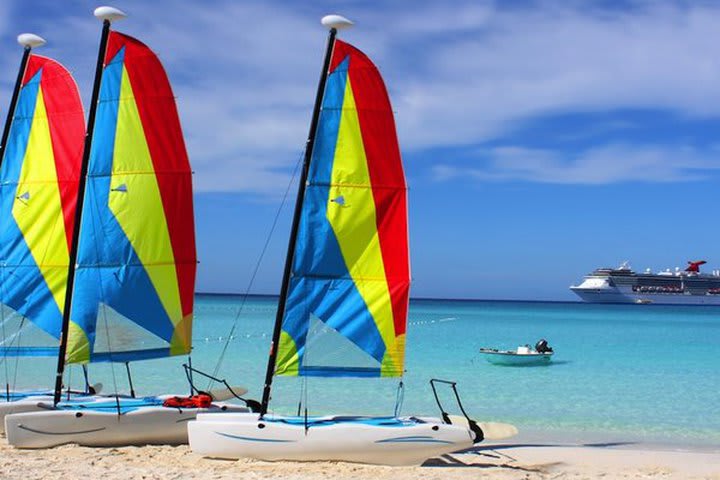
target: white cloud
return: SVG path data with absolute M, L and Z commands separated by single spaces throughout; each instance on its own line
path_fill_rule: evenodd
M 0 122 L 4 123 L 7 112 L 7 104 L 9 104 L 13 86 L 16 78 L 18 66 L 22 53 L 22 49 L 16 44 L 11 43 L 14 38 L 9 31 L 10 5 L 0 1 L 0 39 L 8 39 L 8 45 L 15 46 L 16 56 L 11 55 L 9 47 L 0 49 L 0 69 L 3 73 L 0 77 Z
M 472 178 L 483 181 L 501 181 L 516 180 L 547 183 L 570 184 L 605 184 L 627 181 L 652 182 L 671 182 L 699 180 L 707 177 L 709 172 L 720 169 L 720 144 L 702 151 L 692 146 L 670 147 L 649 147 L 621 144 L 612 144 L 589 149 L 575 156 L 561 156 L 555 151 L 514 147 L 501 147 L 479 152 L 477 156 L 485 159 L 484 166 L 474 167 L 461 167 L 445 164 L 432 167 L 435 180 L 443 181 L 458 178 Z
M 601 14 L 584 6 L 554 6 L 532 10 L 495 11 L 485 26 L 453 37 L 425 50 L 422 72 L 431 72 L 431 77 L 409 74 L 396 100 L 404 142 L 414 148 L 477 143 L 503 133 L 515 123 L 533 116 L 559 112 L 606 111 L 621 108 L 661 108 L 691 115 L 720 115 L 720 61 L 713 46 L 720 43 L 720 8 L 708 6 L 685 8 L 649 4 L 642 8 L 621 12 Z
M 351 3 L 340 7 L 358 26 L 342 35 L 367 52 L 383 71 L 396 111 L 402 150 L 411 151 L 479 144 L 507 133 L 522 121 L 553 113 L 599 111 L 641 107 L 667 109 L 682 115 L 720 116 L 720 62 L 715 45 L 720 44 L 720 7 L 710 3 L 677 6 L 640 1 L 631 8 L 613 11 L 590 8 L 586 2 L 538 2 L 509 8 L 505 2 L 460 1 L 449 7 L 443 2 L 387 2 L 369 5 Z M 175 90 L 199 191 L 237 190 L 273 195 L 284 188 L 305 140 L 326 36 L 318 21 L 320 16 L 339 7 L 335 3 L 304 5 L 275 1 L 249 1 L 185 2 L 168 8 L 173 3 L 130 0 L 117 4 L 131 15 L 115 27 L 141 39 L 157 52 L 165 64 Z M 91 15 L 92 5 L 88 4 L 34 22 L 51 43 L 43 51 L 67 64 L 77 77 L 84 99 L 88 100 L 100 26 Z M 29 2 L 17 2 L 14 9 L 24 15 L 41 12 Z M 3 44 L 0 65 L 14 65 L 16 59 Z M 523 168 L 510 165 L 507 179 Z M 562 162 L 552 171 L 563 176 Z M 647 152 L 656 147 L 648 146 L 634 149 Z M 503 176 L 498 165 L 492 174 Z M 568 172 L 563 178 L 582 177 Z
M 136 37 L 150 46 L 161 58 L 170 78 L 176 96 L 188 150 L 195 173 L 195 186 L 198 191 L 246 191 L 274 195 L 287 184 L 293 166 L 304 144 L 324 45 L 324 32 L 318 21 L 306 21 L 302 16 L 258 3 L 217 2 L 214 7 L 203 3 L 188 3 L 179 8 L 168 8 L 164 3 L 128 1 L 118 6 L 128 13 L 128 18 L 114 23 L 113 28 Z M 79 84 L 86 107 L 89 99 L 101 24 L 91 16 L 92 8 L 69 10 L 65 17 L 43 19 L 40 29 L 53 32 L 48 45 L 41 53 L 58 59 L 71 69 Z M 272 23 L 263 21 L 272 17 Z

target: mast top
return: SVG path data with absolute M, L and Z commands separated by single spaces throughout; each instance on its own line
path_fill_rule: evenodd
M 21 46 L 26 47 L 33 48 L 42 46 L 46 44 L 46 40 L 39 36 L 35 34 L 31 33 L 23 33 L 17 36 L 17 41 Z
M 323 25 L 329 29 L 339 30 L 348 28 L 354 25 L 352 21 L 340 15 L 334 14 L 324 16 L 321 20 L 322 25 Z
M 123 19 L 127 16 L 124 12 L 116 8 L 108 6 L 100 6 L 94 10 L 94 16 L 99 19 L 104 21 L 106 20 L 110 22 Z

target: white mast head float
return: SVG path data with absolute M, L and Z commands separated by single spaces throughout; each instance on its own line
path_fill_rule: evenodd
M 42 46 L 46 44 L 46 40 L 39 36 L 35 34 L 31 33 L 23 33 L 17 36 L 17 41 L 21 46 L 25 47 L 34 48 Z
M 103 21 L 108 20 L 106 21 L 112 22 L 118 20 L 124 19 L 127 15 L 122 11 L 116 8 L 108 6 L 100 6 L 94 10 L 94 16 L 99 19 Z
M 323 25 L 329 29 L 333 29 L 338 30 L 346 29 L 354 25 L 352 21 L 342 16 L 335 14 L 324 16 L 321 20 L 322 25 Z

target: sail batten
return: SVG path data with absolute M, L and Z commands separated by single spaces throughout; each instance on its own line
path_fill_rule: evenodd
M 164 69 L 155 55 L 146 45 L 131 37 L 114 31 L 109 33 L 87 179 L 86 199 L 82 217 L 67 359 L 72 363 L 92 361 L 129 361 L 189 353 L 191 346 L 193 295 L 196 264 L 191 173 L 173 94 Z
M 406 189 L 391 107 L 383 81 L 376 68 L 364 54 L 349 44 L 337 40 L 334 46 L 304 195 L 275 371 L 276 375 L 324 376 L 401 376 L 404 368 L 404 342 L 409 286 Z

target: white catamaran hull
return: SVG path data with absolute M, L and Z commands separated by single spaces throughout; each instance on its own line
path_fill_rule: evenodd
M 53 399 L 53 395 L 44 395 L 40 394 L 38 395 L 28 396 L 18 400 L 7 402 L 0 402 L 0 435 L 5 435 L 5 425 L 4 418 L 8 415 L 19 413 L 42 411 L 47 411 L 47 407 L 42 407 L 48 403 L 52 403 Z M 88 396 L 72 395 L 71 400 L 86 403 L 97 401 L 107 401 L 108 397 L 94 396 Z M 67 398 L 64 393 L 63 399 Z
M 0 403 L 0 435 L 5 435 L 5 427 L 4 418 L 8 415 L 18 413 L 32 412 L 41 410 L 40 409 L 37 404 L 44 402 L 52 402 L 52 397 L 44 396 L 39 396 L 35 397 L 28 397 L 23 399 L 10 402 L 4 402 Z
M 214 415 L 198 415 L 197 420 L 188 423 L 189 440 L 192 451 L 205 456 L 236 459 L 241 458 L 250 458 L 268 461 L 288 460 L 297 461 L 340 461 L 387 465 L 419 465 L 429 458 L 471 447 L 474 436 L 466 427 L 444 424 L 438 420 L 419 422 L 406 419 L 405 425 L 384 426 L 355 420 L 345 420 L 341 417 L 323 417 L 326 423 L 305 428 L 304 423 L 259 420 L 256 413 L 239 414 L 227 413 Z
M 5 417 L 5 427 L 8 444 L 18 448 L 47 448 L 75 442 L 80 445 L 100 447 L 157 444 L 178 445 L 188 443 L 187 422 L 194 419 L 198 413 L 217 413 L 227 411 L 246 412 L 247 408 L 236 405 L 221 403 L 208 408 L 172 408 L 160 406 L 143 407 L 118 415 L 116 411 L 97 411 L 89 409 L 57 410 L 13 414 Z

